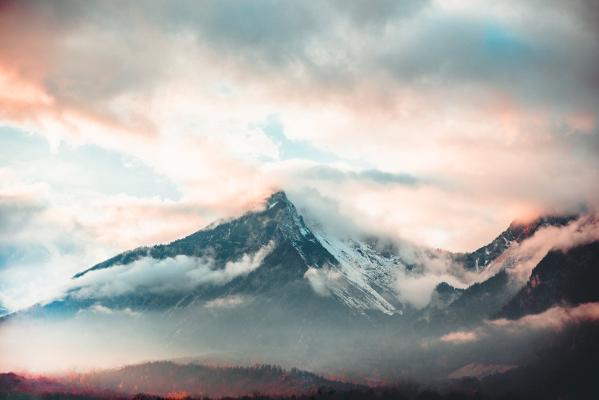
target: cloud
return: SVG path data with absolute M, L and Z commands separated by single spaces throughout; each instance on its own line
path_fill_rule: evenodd
M 439 341 L 445 343 L 458 344 L 476 342 L 481 341 L 483 338 L 491 340 L 498 335 L 525 335 L 537 332 L 554 331 L 560 331 L 570 325 L 591 321 L 599 321 L 599 303 L 584 303 L 579 305 L 570 307 L 556 305 L 538 314 L 530 314 L 515 320 L 505 319 L 504 318 L 486 321 L 481 325 L 473 329 L 469 330 L 451 332 L 440 337 Z
M 492 274 L 487 275 L 466 269 L 459 263 L 455 261 L 453 254 L 442 250 L 435 250 L 405 241 L 397 242 L 401 258 L 406 265 L 398 265 L 394 272 L 392 286 L 398 299 L 419 309 L 426 307 L 430 302 L 434 289 L 441 283 L 446 283 L 456 288 L 464 289 L 476 283 L 488 279 Z
M 599 321 L 599 303 L 586 303 L 573 307 L 569 307 L 555 306 L 541 313 L 537 314 L 528 315 L 516 320 L 500 319 L 488 321 L 488 324 L 494 328 L 515 333 L 527 330 L 551 330 L 558 331 L 564 329 L 567 325 L 579 323 L 586 321 Z
M 98 314 L 111 315 L 120 314 L 126 316 L 140 316 L 141 314 L 129 308 L 120 309 L 116 310 L 112 309 L 101 304 L 95 304 L 85 309 L 79 310 L 78 313 L 79 314 L 86 312 L 89 312 Z
M 478 340 L 479 338 L 477 333 L 473 331 L 456 331 L 442 336 L 440 339 L 442 342 L 454 344 L 459 344 L 473 342 Z
M 442 282 L 447 282 L 453 286 L 464 287 L 464 283 L 459 281 L 459 279 L 449 273 L 439 274 L 427 272 L 413 273 L 402 270 L 398 270 L 395 275 L 395 282 L 394 287 L 398 297 L 401 301 L 409 303 L 415 307 L 420 309 L 427 306 L 430 302 L 432 293 L 437 285 Z
M 368 169 L 360 171 L 345 171 L 326 166 L 317 166 L 305 170 L 304 174 L 307 178 L 323 180 L 329 180 L 339 182 L 346 180 L 366 181 L 384 185 L 387 184 L 395 184 L 409 186 L 415 186 L 419 184 L 419 179 L 413 176 L 406 174 L 391 173 L 373 169 Z
M 599 195 L 599 145 L 596 110 L 598 79 L 594 66 L 599 54 L 596 7 L 591 1 L 509 2 L 480 5 L 456 0 L 352 2 L 329 1 L 279 5 L 271 0 L 186 2 L 111 2 L 83 6 L 79 2 L 8 1 L 0 6 L 0 124 L 47 139 L 49 162 L 40 166 L 40 155 L 17 151 L 9 164 L 19 172 L 18 183 L 47 185 L 41 219 L 53 219 L 53 226 L 89 256 L 79 263 L 95 263 L 110 254 L 193 231 L 215 219 L 234 216 L 257 206 L 271 191 L 281 188 L 295 191 L 300 202 L 310 207 L 314 192 L 336 204 L 314 210 L 339 230 L 352 225 L 355 229 L 457 251 L 471 250 L 489 241 L 516 217 L 527 214 L 578 210 L 581 204 L 596 206 Z M 117 168 L 107 168 L 82 150 L 92 145 L 143 167 L 161 180 L 128 184 Z M 65 262 L 61 246 L 53 246 L 58 257 L 44 263 L 36 275 L 50 277 L 49 264 L 75 270 L 74 259 Z M 81 158 L 64 170 L 65 145 Z M 146 188 L 167 186 L 170 194 L 155 199 Z M 27 234 L 41 238 L 40 225 L 24 223 Z M 35 274 L 31 270 L 19 280 L 23 287 Z M 2 280 L 13 289 L 19 279 Z M 325 216 L 327 207 L 338 213 Z
M 341 272 L 328 268 L 311 268 L 313 267 L 307 269 L 303 277 L 307 279 L 315 293 L 321 296 L 328 296 L 345 286 L 344 278 Z
M 236 308 L 248 303 L 252 300 L 244 296 L 235 295 L 228 296 L 222 297 L 209 301 L 204 304 L 204 307 L 210 309 L 223 309 Z
M 37 216 L 43 212 L 47 205 L 44 201 L 42 197 L 47 190 L 46 186 L 39 184 L 8 184 L 14 178 L 9 170 L 5 169 L 0 169 L 0 178 L 4 181 L 0 188 L 0 235 L 4 236 L 7 234 L 13 235 L 26 228 L 28 224 L 34 220 Z
M 107 269 L 92 271 L 77 279 L 72 281 L 72 289 L 68 292 L 76 298 L 107 298 L 140 292 L 155 293 L 163 293 L 188 291 L 200 285 L 223 285 L 238 277 L 247 275 L 261 266 L 262 262 L 272 249 L 275 243 L 271 242 L 252 254 L 245 254 L 236 261 L 229 261 L 220 269 L 209 256 L 203 257 L 192 257 L 181 255 L 160 260 L 149 257 L 145 257 L 125 265 L 117 265 Z

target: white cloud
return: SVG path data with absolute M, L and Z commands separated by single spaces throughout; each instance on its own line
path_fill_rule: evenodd
M 223 268 L 217 268 L 213 259 L 209 257 L 192 257 L 181 255 L 160 260 L 149 257 L 145 257 L 125 265 L 116 265 L 110 268 L 89 272 L 72 282 L 73 287 L 72 292 L 74 296 L 81 298 L 98 298 L 118 296 L 136 292 L 164 293 L 190 290 L 200 285 L 223 285 L 238 277 L 246 275 L 261 266 L 262 262 L 275 245 L 273 241 L 252 254 L 244 254 L 239 260 L 227 262 Z
M 412 273 L 399 268 L 395 276 L 395 282 L 394 287 L 400 300 L 411 304 L 417 308 L 422 308 L 428 305 L 430 301 L 432 293 L 435 288 L 439 283 L 444 282 L 448 283 L 453 286 L 462 288 L 467 286 L 455 276 L 448 273 L 444 273 L 440 274 L 428 272 Z
M 98 314 L 111 315 L 120 314 L 126 316 L 138 316 L 142 315 L 138 312 L 134 311 L 130 308 L 119 309 L 115 310 L 103 305 L 98 303 L 93 305 L 86 309 L 80 310 L 79 309 L 78 314 L 89 312 Z
M 343 276 L 340 272 L 328 267 L 318 268 L 311 267 L 304 273 L 304 278 L 307 279 L 315 293 L 321 296 L 330 296 L 335 291 L 344 285 Z
M 244 296 L 238 295 L 231 295 L 229 296 L 221 297 L 209 301 L 204 304 L 204 307 L 210 309 L 223 309 L 236 308 L 248 303 L 252 300 Z

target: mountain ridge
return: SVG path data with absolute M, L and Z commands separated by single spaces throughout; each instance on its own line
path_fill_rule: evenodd
M 132 307 L 157 308 L 180 307 L 200 301 L 222 303 L 233 297 L 235 302 L 242 296 L 271 292 L 295 302 L 314 296 L 335 298 L 347 307 L 360 313 L 379 311 L 386 315 L 403 314 L 407 305 L 397 297 L 396 287 L 397 271 L 401 268 L 409 270 L 413 267 L 400 256 L 397 249 L 387 248 L 382 252 L 375 241 L 342 240 L 327 234 L 322 230 L 313 230 L 307 225 L 295 206 L 283 191 L 277 191 L 267 198 L 262 209 L 245 213 L 239 217 L 213 224 L 172 242 L 125 251 L 72 276 L 75 287 L 92 273 L 113 268 L 121 269 L 144 260 L 157 263 L 178 257 L 210 258 L 210 271 L 223 271 L 230 264 L 236 265 L 267 247 L 273 245 L 255 269 L 232 278 L 222 286 L 212 285 L 199 286 L 188 293 L 151 295 L 140 293 L 121 299 L 105 299 L 101 302 L 117 308 Z M 469 253 L 451 254 L 452 261 L 463 264 L 464 268 L 480 272 L 514 243 L 518 243 L 530 237 L 541 228 L 550 225 L 562 226 L 574 219 L 570 216 L 546 216 L 525 224 L 513 223 L 489 244 Z M 454 291 L 451 296 L 440 299 L 436 289 L 432 297 L 442 302 L 431 307 L 434 315 L 447 315 L 448 311 L 464 308 L 459 304 L 470 304 L 464 299 L 471 298 L 474 302 L 480 287 L 487 286 L 495 288 L 498 304 L 514 293 L 500 290 L 494 281 L 504 281 L 491 275 L 485 282 L 480 282 L 467 289 Z M 86 301 L 79 300 L 82 306 L 91 306 L 95 301 L 91 298 Z M 482 253 L 485 257 L 483 264 L 478 264 Z M 313 292 L 308 296 L 305 292 L 310 286 Z M 72 290 L 66 297 L 74 301 Z M 469 313 L 460 310 L 460 315 Z

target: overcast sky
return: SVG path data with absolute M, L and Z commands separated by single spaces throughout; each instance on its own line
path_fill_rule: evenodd
M 341 231 L 357 229 L 451 250 L 471 250 L 489 241 L 515 218 L 525 219 L 540 213 L 595 209 L 599 199 L 599 137 L 597 115 L 599 102 L 599 5 L 591 0 L 468 1 L 464 0 L 398 1 L 100 1 L 0 1 L 0 302 L 13 309 L 53 293 L 65 278 L 121 250 L 171 240 L 198 229 L 216 219 L 237 215 L 259 204 L 272 190 L 285 189 L 298 204 Z

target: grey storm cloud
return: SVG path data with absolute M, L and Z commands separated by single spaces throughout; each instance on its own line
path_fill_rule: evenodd
M 168 63 L 181 57 L 170 44 L 184 34 L 191 34 L 198 46 L 221 60 L 235 64 L 241 70 L 257 70 L 264 75 L 307 81 L 308 85 L 324 86 L 329 89 L 346 90 L 367 79 L 374 82 L 381 79 L 383 89 L 392 84 L 434 88 L 446 86 L 466 86 L 472 83 L 497 85 L 526 103 L 555 103 L 563 108 L 574 102 L 582 104 L 597 100 L 598 79 L 593 60 L 599 57 L 596 35 L 587 34 L 596 30 L 597 6 L 591 1 L 577 1 L 573 7 L 565 8 L 559 1 L 537 8 L 534 3 L 504 3 L 527 15 L 534 15 L 537 24 L 521 23 L 515 18 L 452 16 L 432 7 L 429 1 L 286 2 L 273 0 L 191 2 L 187 1 L 113 2 L 90 3 L 66 1 L 4 2 L 0 58 L 33 52 L 38 55 L 37 63 L 46 61 L 45 71 L 30 71 L 35 67 L 21 63 L 21 71 L 46 74 L 44 81 L 50 91 L 63 101 L 82 102 L 99 102 L 127 91 L 150 90 L 168 70 Z M 20 38 L 19 46 L 14 45 L 16 36 Z M 16 62 L 25 60 L 17 55 Z

